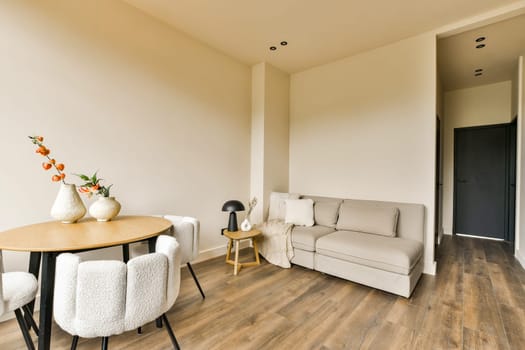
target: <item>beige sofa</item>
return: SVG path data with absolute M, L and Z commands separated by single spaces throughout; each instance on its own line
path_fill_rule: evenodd
M 295 226 L 291 233 L 294 256 L 291 262 L 298 265 L 406 297 L 410 296 L 423 271 L 424 213 L 424 205 L 415 204 L 308 196 L 302 196 L 314 200 L 314 215 L 315 225 L 310 227 Z

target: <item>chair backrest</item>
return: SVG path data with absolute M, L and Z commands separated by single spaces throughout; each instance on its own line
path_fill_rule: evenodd
M 195 218 L 183 216 L 169 215 L 163 215 L 164 218 L 172 222 L 173 226 L 172 233 L 181 246 L 181 263 L 185 264 L 186 263 L 196 259 L 199 254 L 200 221 Z
M 161 235 L 157 238 L 156 252 L 131 259 L 127 265 L 119 261 L 82 261 L 79 256 L 67 253 L 58 256 L 56 266 L 54 313 L 56 322 L 65 330 L 71 334 L 86 337 L 110 336 L 134 329 L 154 320 L 170 309 L 177 298 L 180 286 L 180 252 L 179 245 L 173 237 Z

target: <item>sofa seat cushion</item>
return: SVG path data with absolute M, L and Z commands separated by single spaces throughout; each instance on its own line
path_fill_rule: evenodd
M 336 229 L 319 225 L 315 225 L 310 227 L 300 226 L 294 226 L 291 234 L 292 246 L 296 248 L 311 252 L 315 251 L 315 243 L 318 238 L 334 232 Z
M 423 244 L 418 241 L 407 239 L 392 237 L 388 237 L 353 231 L 338 231 L 319 238 L 316 243 L 316 253 L 383 270 L 401 274 L 408 275 L 423 255 Z

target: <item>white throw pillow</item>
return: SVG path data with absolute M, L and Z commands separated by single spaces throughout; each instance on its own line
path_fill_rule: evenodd
M 308 226 L 314 226 L 314 214 L 313 205 L 314 203 L 312 199 L 289 199 L 285 201 L 286 203 L 286 211 L 285 222 L 290 223 L 295 225 Z
M 299 194 L 289 193 L 272 192 L 270 195 L 270 202 L 268 220 L 285 220 L 286 212 L 285 200 L 290 199 L 299 199 Z

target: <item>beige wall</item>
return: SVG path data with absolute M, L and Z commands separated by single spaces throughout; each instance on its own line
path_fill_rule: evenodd
M 443 226 L 445 234 L 452 234 L 453 214 L 453 181 L 454 161 L 453 157 L 454 149 L 454 128 L 505 123 L 511 122 L 511 81 L 507 81 L 498 83 L 471 88 L 445 92 L 444 103 L 444 109 L 445 125 L 444 134 L 443 195 Z
M 251 162 L 251 196 L 258 197 L 258 204 L 251 218 L 252 222 L 257 223 L 262 221 L 266 217 L 269 203 L 269 196 L 272 191 L 287 192 L 289 179 L 289 95 L 290 79 L 289 75 L 266 63 L 261 63 L 252 67 L 252 139 Z
M 201 252 L 226 244 L 218 230 L 227 223 L 227 214 L 220 211 L 223 202 L 231 198 L 248 199 L 250 170 L 250 68 L 189 38 L 120 1 L 78 1 L 60 0 L 38 1 L 7 0 L 0 2 L 0 140 L 2 151 L 2 170 L 0 174 L 0 230 L 50 219 L 49 212 L 59 188 L 40 167 L 41 161 L 26 135 L 43 134 L 55 157 L 65 163 L 69 181 L 75 181 L 72 172 L 92 172 L 98 169 L 101 176 L 114 185 L 113 193 L 123 205 L 122 214 L 169 213 L 194 216 L 201 220 Z M 26 254 L 4 254 L 7 269 L 26 268 Z
M 434 194 L 436 87 L 436 51 L 435 35 L 426 34 L 292 75 L 291 84 L 290 156 L 290 191 L 302 193 L 355 198 L 420 203 L 425 205 L 426 211 L 425 255 L 425 273 L 434 273 Z

